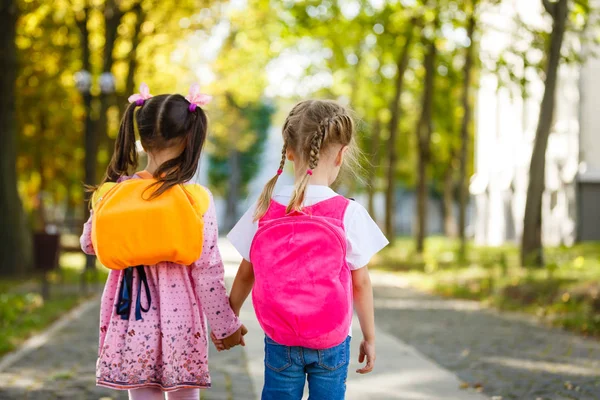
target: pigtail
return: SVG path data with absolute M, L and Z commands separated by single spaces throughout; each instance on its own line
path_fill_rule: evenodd
M 177 104 L 177 107 L 185 107 L 185 110 L 178 110 L 185 120 L 183 128 L 187 133 L 184 139 L 185 145 L 181 154 L 177 157 L 171 160 L 164 162 L 157 170 L 154 175 L 158 187 L 149 198 L 157 197 L 175 185 L 190 181 L 196 173 L 202 149 L 206 138 L 208 121 L 206 114 L 200 107 L 194 107 L 193 110 L 189 107 L 188 103 Z M 169 98 L 167 98 L 158 114 L 159 121 L 158 126 L 162 126 L 161 122 L 165 112 L 165 106 L 168 102 Z
M 135 118 L 138 111 L 138 107 L 135 103 L 131 103 L 128 107 L 123 117 L 115 143 L 113 155 L 108 167 L 105 182 L 115 182 L 121 177 L 129 172 L 132 168 L 136 168 L 138 161 L 135 136 L 136 126 Z
M 280 175 L 282 174 L 286 159 L 288 146 L 288 140 L 293 134 L 298 118 L 298 111 L 307 105 L 308 101 L 304 101 L 297 104 L 290 112 L 284 123 L 282 130 L 284 141 L 281 153 L 281 159 L 278 171 L 266 184 L 258 199 L 256 209 L 253 216 L 254 221 L 258 221 L 267 211 L 270 205 L 273 192 Z
M 136 117 L 139 107 L 134 103 L 130 103 L 123 116 L 115 143 L 114 148 L 113 155 L 107 169 L 105 176 L 100 185 L 87 188 L 88 192 L 94 192 L 105 183 L 110 182 L 117 182 L 119 178 L 127 174 L 131 170 L 137 168 L 138 162 L 138 158 L 136 144 L 136 129 L 137 131 Z
M 329 126 L 332 121 L 331 119 L 325 119 L 319 126 L 317 130 L 313 135 L 310 142 L 310 154 L 308 160 L 308 168 L 305 175 L 297 182 L 286 210 L 286 214 L 294 211 L 301 211 L 303 202 L 304 202 L 306 189 L 313 170 L 317 167 L 319 160 L 320 150 L 329 130 Z
M 286 157 L 287 144 L 285 142 L 282 148 L 280 165 L 276 175 L 269 180 L 263 189 L 259 197 L 254 215 L 254 221 L 259 220 L 267 211 L 270 205 L 271 200 L 273 192 L 279 177 L 282 174 L 285 163 Z

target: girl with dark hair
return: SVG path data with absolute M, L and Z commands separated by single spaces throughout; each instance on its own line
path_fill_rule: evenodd
M 245 329 L 230 307 L 224 281 L 224 268 L 217 245 L 218 234 L 214 202 L 207 189 L 187 182 L 194 176 L 207 133 L 207 116 L 202 108 L 211 98 L 201 93 L 195 84 L 186 98 L 178 94 L 151 96 L 147 87 L 143 83 L 139 94 L 133 95 L 123 118 L 115 145 L 114 153 L 102 185 L 96 188 L 92 197 L 92 216 L 84 227 L 81 244 L 85 254 L 96 254 L 101 262 L 111 269 L 102 298 L 100 318 L 100 338 L 96 377 L 98 385 L 121 390 L 129 390 L 130 399 L 162 399 L 165 391 L 168 399 L 199 399 L 199 389 L 209 387 L 207 318 L 215 336 L 223 339 L 227 348 L 243 343 L 242 333 Z M 137 169 L 136 135 L 148 156 L 148 163 L 144 171 L 132 173 Z

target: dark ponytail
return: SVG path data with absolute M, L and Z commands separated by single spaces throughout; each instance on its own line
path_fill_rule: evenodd
M 152 197 L 158 196 L 177 184 L 182 184 L 192 179 L 197 170 L 202 149 L 206 138 L 208 121 L 205 113 L 200 107 L 196 107 L 194 111 L 189 111 L 189 103 L 184 98 L 183 110 L 181 104 L 174 104 L 175 110 L 163 113 L 163 120 L 158 122 L 162 129 L 166 129 L 170 132 L 177 131 L 176 127 L 172 127 L 173 130 L 168 130 L 170 125 L 177 125 L 182 124 L 181 129 L 185 132 L 182 139 L 185 144 L 183 151 L 179 156 L 162 164 L 156 171 L 154 176 L 157 181 L 158 189 L 153 193 Z M 174 114 L 183 116 L 183 120 L 172 119 Z M 168 102 L 164 102 L 163 107 L 167 106 Z
M 138 166 L 136 142 L 136 134 L 138 134 L 143 147 L 147 152 L 160 151 L 174 146 L 183 145 L 183 152 L 175 158 L 167 161 L 160 165 L 154 175 L 156 189 L 149 198 L 157 197 L 175 185 L 182 184 L 192 179 L 197 170 L 202 148 L 206 138 L 208 121 L 205 113 L 199 106 L 190 112 L 190 104 L 182 95 L 159 95 L 146 100 L 142 106 L 138 106 L 134 103 L 130 104 L 122 119 L 112 158 L 102 183 L 115 182 L 121 177 L 126 175 Z
M 138 106 L 134 102 L 128 106 L 122 119 L 117 138 L 115 143 L 113 155 L 108 167 L 105 182 L 115 182 L 121 177 L 125 175 L 133 169 L 137 168 L 138 160 L 136 145 L 135 128 L 136 123 L 135 120 Z
M 113 155 L 107 169 L 106 174 L 100 185 L 96 186 L 87 187 L 88 192 L 93 192 L 105 183 L 110 182 L 117 182 L 119 178 L 126 175 L 138 166 L 138 160 L 135 135 L 136 115 L 138 110 L 136 104 L 133 103 L 128 106 L 122 119 L 116 141 L 114 147 Z

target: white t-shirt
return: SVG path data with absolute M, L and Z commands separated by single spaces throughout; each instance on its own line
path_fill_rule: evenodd
M 377 225 L 372 219 L 365 208 L 356 202 L 350 201 L 344 216 L 344 227 L 347 245 L 347 263 L 352 270 L 359 269 L 367 265 L 371 258 L 389 243 Z M 252 205 L 241 218 L 227 236 L 230 241 L 244 259 L 250 262 L 250 248 L 259 223 L 252 221 L 256 205 Z M 305 195 L 304 206 L 309 206 L 339 195 L 328 186 L 308 185 Z M 288 205 L 294 188 L 291 184 L 281 188 L 272 199 L 283 205 Z

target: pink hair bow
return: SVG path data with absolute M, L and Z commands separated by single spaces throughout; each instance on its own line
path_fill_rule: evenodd
M 190 103 L 189 108 L 188 108 L 190 112 L 194 112 L 198 106 L 203 106 L 207 104 L 212 100 L 212 96 L 205 94 L 201 93 L 199 84 L 194 84 L 190 87 L 189 94 L 185 97 Z
M 144 83 L 142 83 L 139 88 L 140 92 L 132 95 L 128 98 L 129 103 L 134 103 L 138 106 L 142 106 L 146 100 L 147 100 L 153 97 L 150 93 L 149 90 L 148 86 Z

